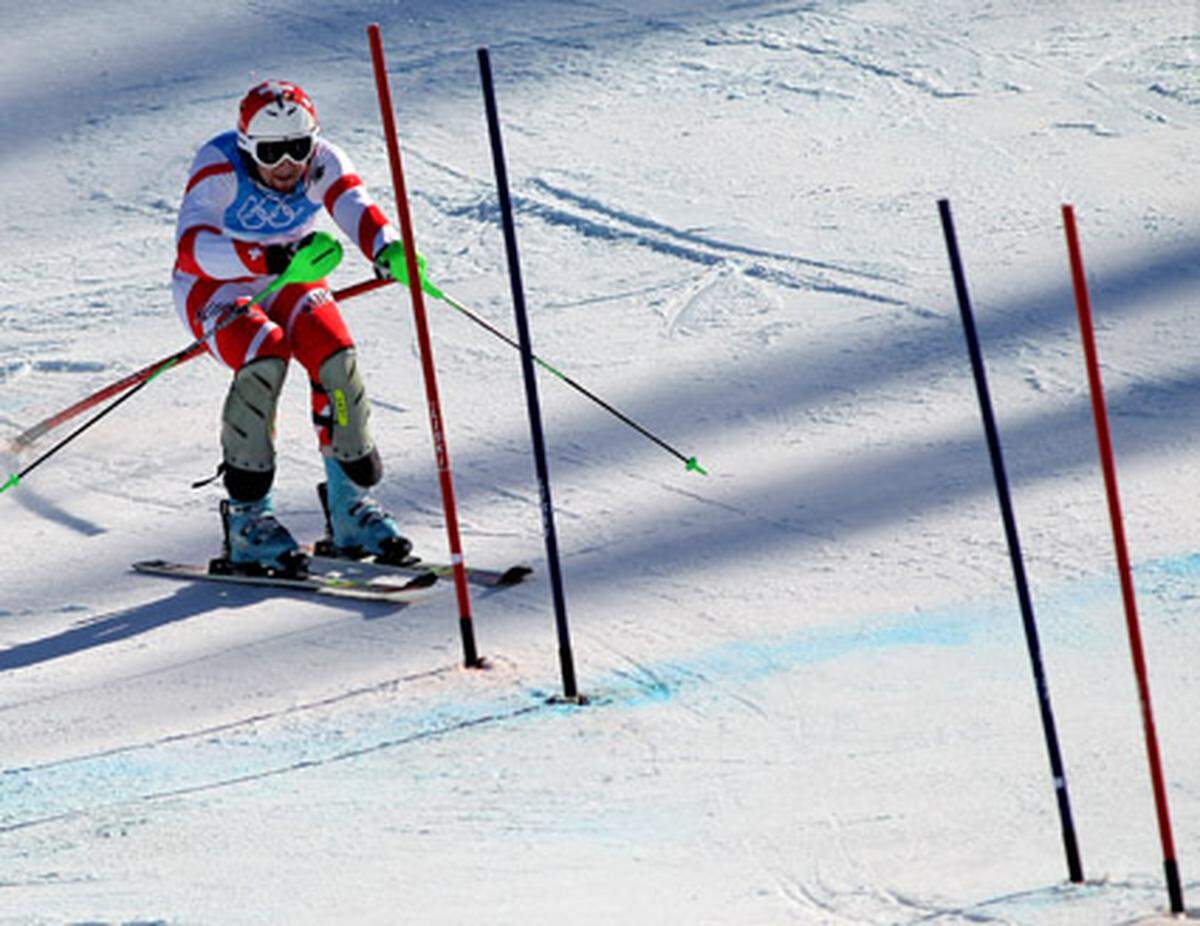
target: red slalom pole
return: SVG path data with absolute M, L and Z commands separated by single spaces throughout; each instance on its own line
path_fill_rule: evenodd
M 1062 211 L 1090 389 L 1125 611 L 1133 663 L 1138 687 L 1146 743 L 1164 859 L 1164 867 L 1172 914 L 1182 914 L 1185 910 L 1170 821 L 1169 811 L 1153 714 L 1146 666 L 1118 491 L 1113 449 L 1101 379 L 1090 304 L 1073 207 L 1063 204 Z
M 205 353 L 207 349 L 203 344 L 196 343 L 175 354 L 161 359 L 109 385 L 30 427 L 9 441 L 9 449 L 15 452 L 25 449 L 46 433 L 124 391 L 145 382 L 170 367 L 177 366 Z M 369 280 L 332 292 L 334 300 L 341 301 L 389 284 L 391 280 Z
M 456 592 L 460 613 L 460 626 L 464 651 L 464 664 L 468 669 L 484 666 L 476 651 L 467 580 L 457 517 L 453 484 L 436 379 L 436 375 L 414 235 L 389 84 L 386 71 L 380 26 L 373 22 L 367 29 L 376 84 L 402 236 L 405 247 L 409 286 L 424 376 L 424 381 L 444 510 Z

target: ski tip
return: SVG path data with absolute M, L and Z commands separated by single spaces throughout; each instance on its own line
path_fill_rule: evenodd
M 2 493 L 18 486 L 21 480 L 19 474 L 14 473 L 9 476 L 7 481 L 0 487 L 0 493 Z
M 432 571 L 426 571 L 414 577 L 402 587 L 412 589 L 429 587 L 435 585 L 438 581 L 438 575 Z
M 523 565 L 514 565 L 505 570 L 497 579 L 496 584 L 503 586 L 514 585 L 519 583 L 532 574 L 533 571 L 531 567 Z
M 705 476 L 709 475 L 707 470 L 699 464 L 697 458 L 695 456 L 688 458 L 685 462 L 685 470 L 689 472 L 697 472 Z

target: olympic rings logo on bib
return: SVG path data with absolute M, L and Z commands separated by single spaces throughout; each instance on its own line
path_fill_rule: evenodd
M 289 230 L 308 217 L 286 202 L 279 199 L 250 195 L 245 200 L 236 214 L 236 220 L 246 231 L 260 231 L 264 230 L 279 231 Z

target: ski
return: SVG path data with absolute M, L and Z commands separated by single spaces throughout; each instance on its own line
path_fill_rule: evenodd
M 131 568 L 140 573 L 179 579 L 209 581 L 258 586 L 330 596 L 394 603 L 409 603 L 423 598 L 429 589 L 437 583 L 437 575 L 430 570 L 418 570 L 407 582 L 389 581 L 386 576 L 367 575 L 353 568 L 354 564 L 346 561 L 337 561 L 338 568 L 295 576 L 210 572 L 208 566 L 171 562 L 159 559 L 135 562 Z
M 398 564 L 378 561 L 373 557 L 354 558 L 332 555 L 327 546 L 319 543 L 311 553 L 311 560 L 329 567 L 349 563 L 363 563 L 381 571 L 413 576 L 431 574 L 443 578 L 452 578 L 454 568 L 451 564 L 430 562 L 411 556 Z M 467 581 L 478 586 L 494 588 L 511 586 L 520 583 L 533 572 L 531 567 L 519 564 L 503 569 L 466 566 Z

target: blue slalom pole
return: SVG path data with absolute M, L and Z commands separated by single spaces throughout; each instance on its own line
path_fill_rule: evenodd
M 495 173 L 517 326 L 535 464 L 540 492 L 543 526 L 556 620 L 564 700 L 582 703 L 586 700 L 578 694 L 568 625 L 551 496 L 549 474 L 531 341 L 518 253 L 512 207 L 489 57 L 487 48 L 479 48 L 478 55 Z
M 1052 772 L 1070 880 L 1082 884 L 1083 874 L 1070 805 L 1065 772 L 1052 711 L 1039 640 L 998 433 L 987 383 L 985 369 L 948 200 L 940 199 L 938 205 L 983 421 L 1017 590 L 1044 734 Z

